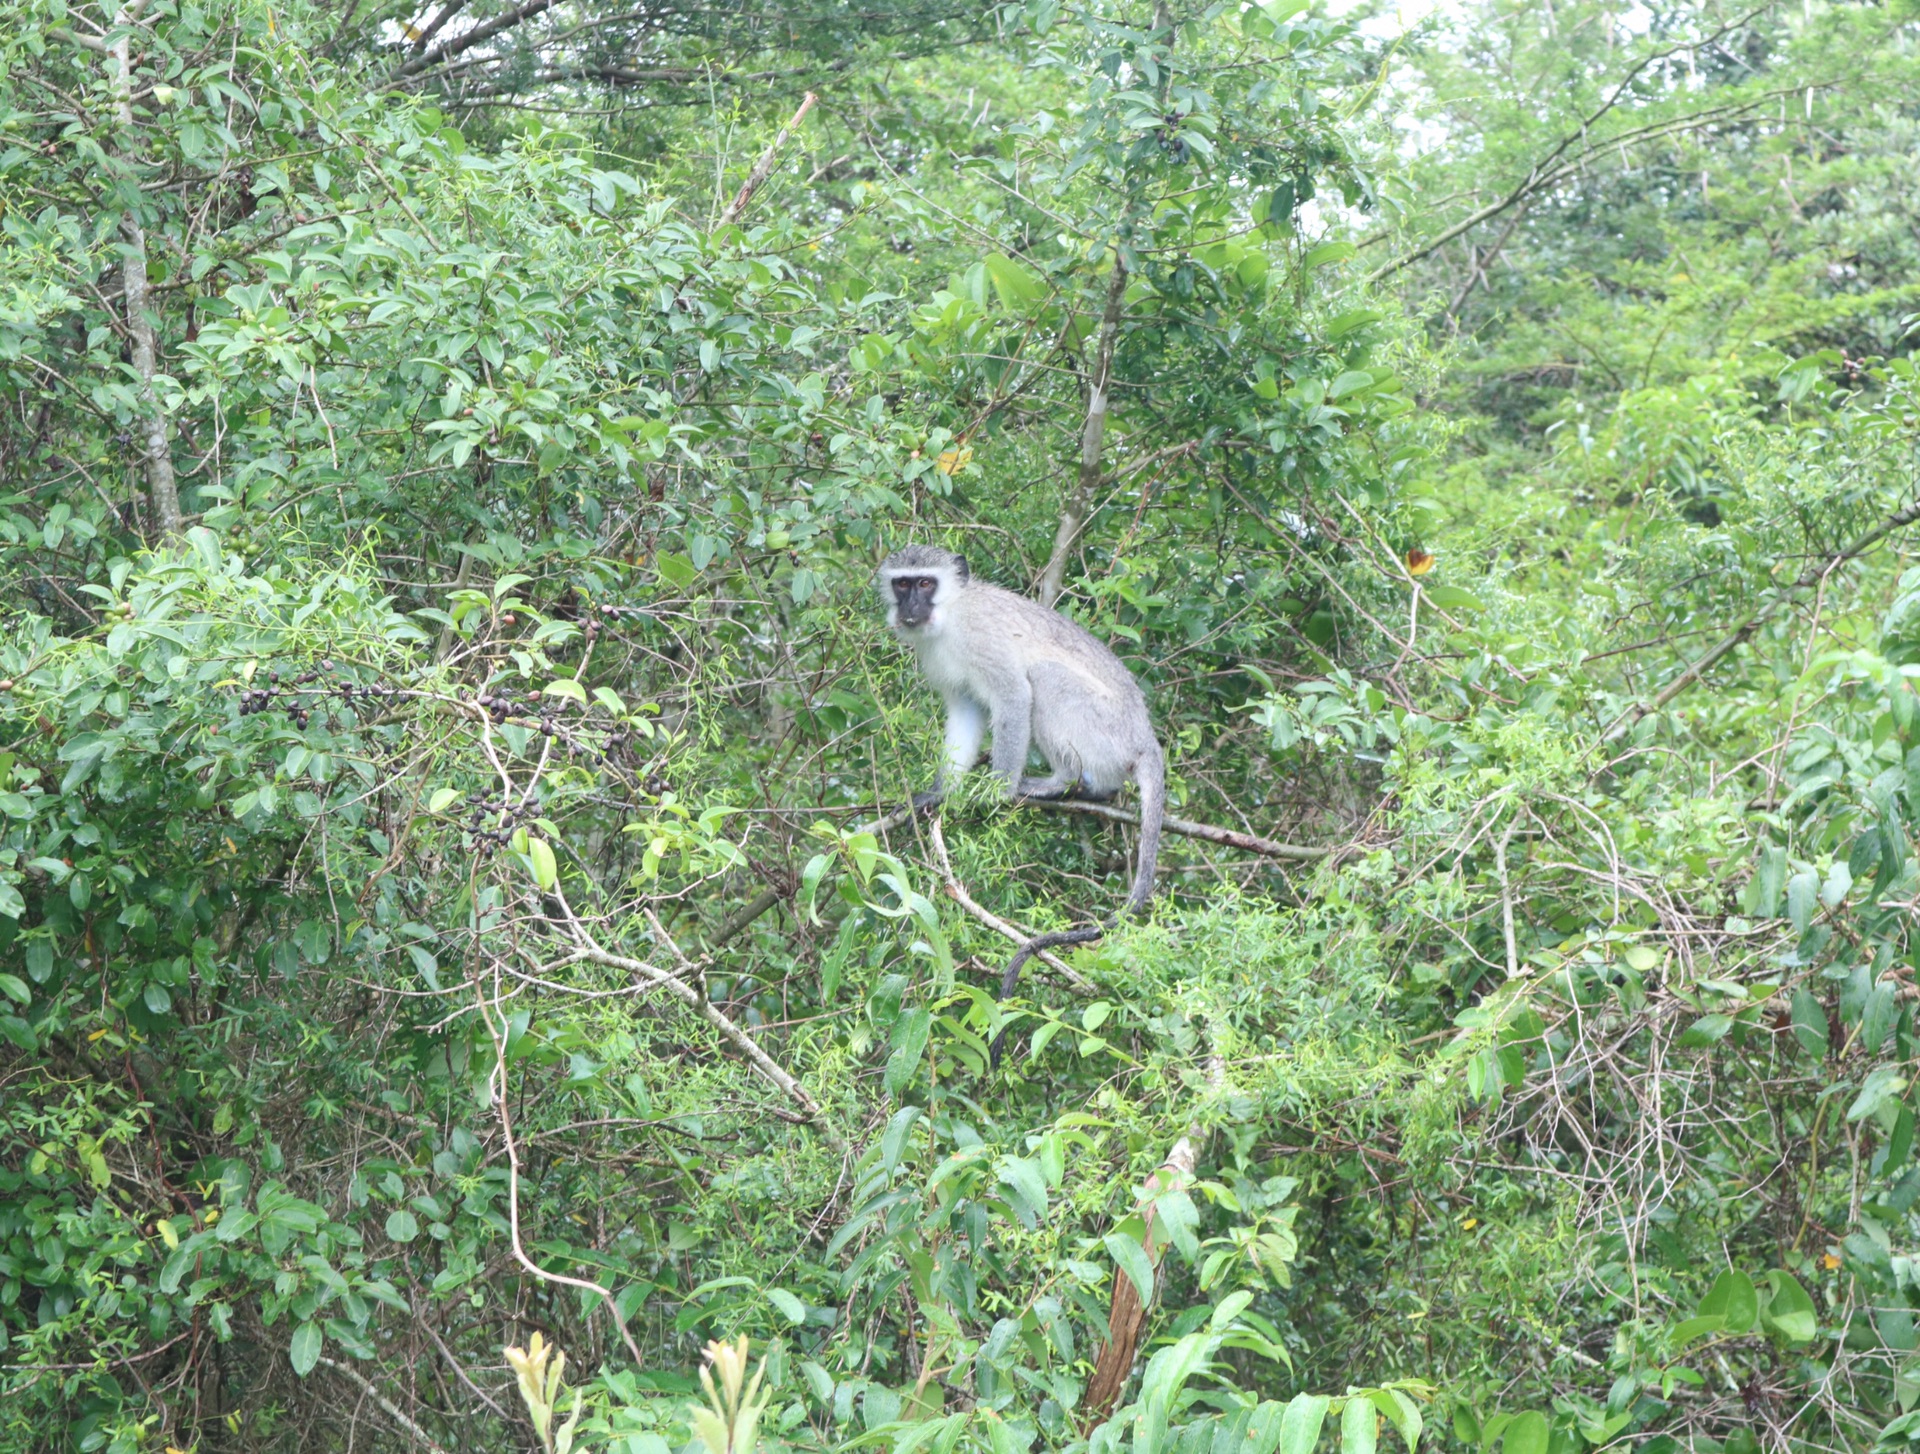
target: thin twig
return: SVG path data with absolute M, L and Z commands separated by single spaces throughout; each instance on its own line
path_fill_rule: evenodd
M 644 961 L 613 953 L 598 945 L 565 901 L 555 893 L 576 946 L 567 958 L 619 969 L 665 990 L 707 1020 L 762 1075 L 790 1098 L 810 1125 L 836 1150 L 845 1150 L 845 1142 L 828 1122 L 826 1114 L 805 1087 L 693 985 L 676 975 Z
M 1024 945 L 1034 936 L 1024 933 L 1008 922 L 992 914 L 972 898 L 953 870 L 941 830 L 940 820 L 936 817 L 929 823 L 929 838 L 942 874 L 946 891 L 966 912 L 1016 945 Z M 1036 956 L 1056 971 L 1078 992 L 1084 994 L 1097 994 L 1097 987 L 1080 975 L 1055 954 L 1042 950 Z
M 1078 478 L 1062 507 L 1053 548 L 1040 577 L 1038 596 L 1040 603 L 1050 609 L 1062 591 L 1066 561 L 1086 521 L 1101 474 L 1101 459 L 1109 408 L 1112 359 L 1123 312 L 1128 271 L 1122 251 L 1116 245 L 1103 318 L 1099 328 L 1093 368 L 1088 379 L 1088 397 Z
M 356 1385 L 377 1405 L 432 1454 L 447 1454 L 446 1450 L 415 1421 L 382 1394 L 374 1384 L 352 1367 L 322 1354 L 317 1361 L 338 1373 Z
M 504 1032 L 496 1033 L 490 1009 L 476 982 L 476 995 L 480 1001 L 481 1017 L 496 1051 L 495 1080 L 496 1107 L 501 1126 L 509 1171 L 508 1191 L 510 1247 L 514 1259 L 538 1280 L 574 1287 L 598 1294 L 606 1311 L 629 1350 L 637 1367 L 644 1367 L 645 1360 L 617 1307 L 610 1290 L 593 1281 L 550 1271 L 539 1266 L 526 1251 L 521 1238 L 518 1195 L 521 1172 L 518 1151 L 513 1135 L 509 1107 L 511 1091 L 506 1065 L 506 1041 Z
M 1612 743 L 1647 716 L 1664 708 L 1717 662 L 1746 641 L 1779 608 L 1805 590 L 1821 582 L 1835 567 L 1866 552 L 1894 531 L 1920 519 L 1920 498 L 1916 498 L 1857 537 L 1838 552 L 1831 553 L 1806 569 L 1797 579 L 1763 602 L 1749 616 L 1678 675 L 1650 701 L 1632 705 L 1618 717 L 1601 738 L 1601 745 Z

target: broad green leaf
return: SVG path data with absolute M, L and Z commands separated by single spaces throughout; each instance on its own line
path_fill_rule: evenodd
M 1341 1454 L 1375 1454 L 1378 1434 L 1378 1413 L 1370 1398 L 1363 1394 L 1355 1394 L 1348 1397 L 1342 1412 L 1340 1432 Z
M 1459 587 L 1445 584 L 1422 585 L 1421 589 L 1429 601 L 1439 609 L 1450 611 L 1457 610 L 1479 611 L 1485 609 L 1484 603 L 1471 593 Z
M 1829 1026 L 1827 1013 L 1818 1000 L 1804 987 L 1796 987 L 1792 997 L 1791 1022 L 1794 1038 L 1807 1054 L 1818 1059 L 1826 1055 L 1829 1044 Z
M 552 889 L 557 882 L 557 864 L 553 850 L 545 840 L 538 837 L 529 836 L 528 851 L 536 882 L 542 890 Z
M 1123 1232 L 1105 1234 L 1103 1242 L 1119 1270 L 1125 1273 L 1133 1284 L 1143 1307 L 1152 1306 L 1155 1281 L 1155 1269 L 1141 1243 Z
M 1791 1342 L 1800 1343 L 1812 1340 L 1818 1332 L 1818 1321 L 1814 1303 L 1802 1285 L 1789 1273 L 1775 1268 L 1765 1275 L 1771 1289 L 1771 1295 L 1761 1313 L 1763 1325 Z
M 983 261 L 1001 305 L 1009 311 L 1018 311 L 1045 296 L 1046 289 L 1043 283 L 1024 266 L 1003 254 L 995 253 L 987 255 Z
M 929 1040 L 931 1015 L 926 1008 L 916 1007 L 901 1014 L 894 1024 L 891 1037 L 892 1050 L 886 1065 L 884 1082 L 889 1095 L 897 1098 L 917 1079 L 922 1059 Z
M 1503 1446 L 1504 1454 L 1547 1454 L 1550 1430 L 1546 1418 L 1538 1412 L 1529 1410 L 1518 1415 L 1506 1427 Z
M 1908 1083 L 1897 1065 L 1882 1065 L 1870 1072 L 1861 1089 L 1847 1110 L 1846 1117 L 1848 1121 L 1860 1121 L 1872 1115 L 1885 1105 L 1897 1099 L 1905 1089 Z
M 1747 1332 L 1754 1326 L 1758 1313 L 1757 1293 L 1751 1280 L 1743 1273 L 1733 1269 L 1727 1269 L 1719 1274 L 1697 1308 L 1699 1317 L 1722 1317 L 1726 1331 L 1737 1335 Z
M 289 1351 L 290 1362 L 296 1374 L 303 1378 L 316 1366 L 321 1353 L 323 1341 L 321 1328 L 313 1320 L 301 1323 L 295 1330 L 290 1340 Z
M 1287 1405 L 1282 1420 L 1276 1454 L 1312 1454 L 1318 1441 L 1331 1401 L 1328 1397 L 1310 1394 L 1296 1395 Z

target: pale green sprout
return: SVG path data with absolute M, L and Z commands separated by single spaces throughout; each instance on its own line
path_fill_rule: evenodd
M 575 1389 L 570 1415 L 556 1432 L 552 1427 L 552 1420 L 561 1394 L 565 1355 L 558 1347 L 546 1344 L 542 1334 L 536 1330 L 525 1350 L 511 1346 L 504 1350 L 506 1359 L 515 1372 L 520 1393 L 534 1424 L 544 1454 L 571 1454 L 575 1429 L 583 1410 L 583 1400 Z
M 771 1391 L 757 1399 L 764 1367 L 764 1358 L 748 1380 L 746 1373 L 750 1344 L 744 1333 L 732 1343 L 717 1340 L 706 1347 L 707 1366 L 700 1371 L 700 1379 L 707 1395 L 708 1407 L 694 1407 L 691 1414 L 692 1429 L 711 1454 L 753 1454 L 757 1421 L 771 1399 Z M 713 1373 L 720 1375 L 717 1389 Z

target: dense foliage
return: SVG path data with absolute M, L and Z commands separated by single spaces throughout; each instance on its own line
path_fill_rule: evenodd
M 1312 1450 L 1862 1449 L 1920 1442 L 1920 1171 L 1913 1106 L 1920 818 L 1919 10 L 1888 4 L 1474 0 L 1419 20 L 1294 0 L 887 0 L 757 5 L 13 3 L 0 40 L 0 1448 L 27 1450 L 503 1449 Z M 941 542 L 1108 638 L 1149 689 L 1177 815 L 1153 912 L 993 999 L 1012 939 L 1107 912 L 1132 865 L 1127 809 L 1007 807 L 976 777 L 932 817 L 899 810 L 939 755 L 938 705 L 884 626 L 871 572 L 906 540 Z

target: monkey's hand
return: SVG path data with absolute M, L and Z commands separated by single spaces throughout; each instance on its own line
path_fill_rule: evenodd
M 943 801 L 945 794 L 941 789 L 934 789 L 915 794 L 911 801 L 913 809 L 918 812 L 923 812 L 938 806 Z

